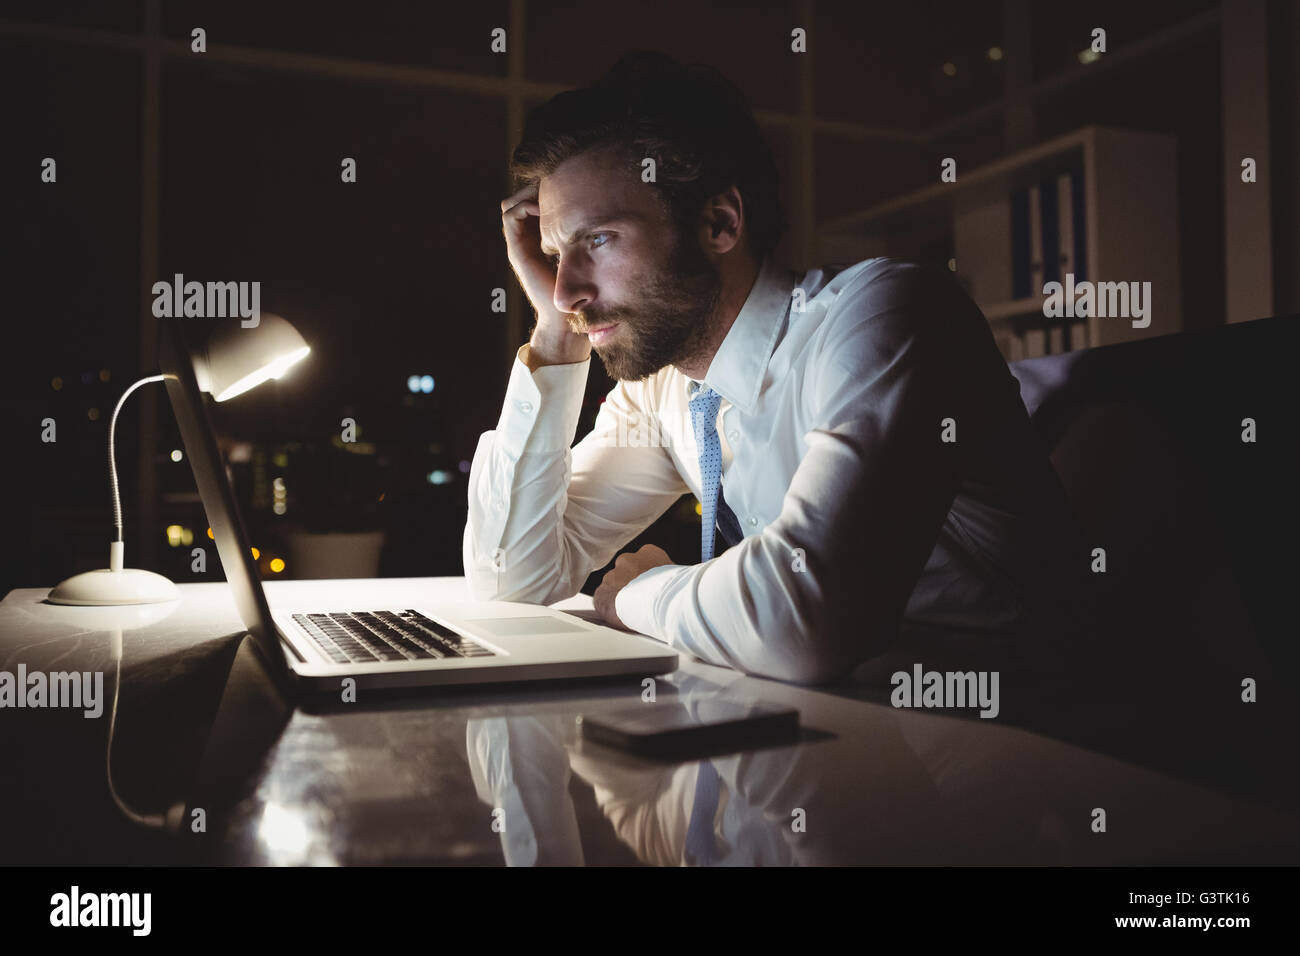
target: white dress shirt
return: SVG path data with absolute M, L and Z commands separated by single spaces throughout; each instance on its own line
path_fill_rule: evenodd
M 796 274 L 768 258 L 702 380 L 723 397 L 717 418 L 723 458 L 722 490 L 746 537 L 704 564 L 697 553 L 643 573 L 617 593 L 615 609 L 626 626 L 716 664 L 800 684 L 838 678 L 892 645 L 902 631 L 1018 636 L 1058 618 L 1063 568 L 1077 562 L 1060 485 L 1033 437 L 1020 393 L 980 311 L 944 270 L 889 257 Z M 462 560 L 473 597 L 547 604 L 568 598 L 686 492 L 701 496 L 698 454 L 687 404 L 692 380 L 671 365 L 640 381 L 617 383 L 600 407 L 593 430 L 573 445 L 591 360 L 527 369 L 524 345 L 516 356 L 497 428 L 482 435 L 471 467 Z

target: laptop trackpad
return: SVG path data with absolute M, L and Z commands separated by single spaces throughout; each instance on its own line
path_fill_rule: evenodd
M 462 622 L 468 627 L 488 635 L 504 637 L 540 635 L 586 633 L 585 629 L 556 618 L 545 616 L 522 617 L 470 620 Z

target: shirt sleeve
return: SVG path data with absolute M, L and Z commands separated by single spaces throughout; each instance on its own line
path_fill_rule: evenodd
M 762 530 L 701 565 L 661 566 L 637 577 L 616 597 L 616 610 L 627 625 L 711 663 L 796 683 L 822 683 L 842 676 L 895 640 L 905 607 L 959 487 L 967 449 L 978 445 L 987 426 L 994 370 L 1004 366 L 978 309 L 944 276 L 899 267 L 867 283 L 850 283 L 825 319 L 826 331 L 805 375 L 806 451 L 784 496 L 780 515 Z
M 524 361 L 526 345 L 517 352 L 497 429 L 482 434 L 471 466 L 463 556 L 467 584 L 474 599 L 549 604 L 575 595 L 590 576 L 688 490 L 659 434 L 642 382 L 619 382 L 602 403 L 593 430 L 572 448 L 591 361 L 541 367 L 531 373 Z

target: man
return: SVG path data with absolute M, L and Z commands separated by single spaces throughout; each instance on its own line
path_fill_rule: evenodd
M 980 312 L 943 270 L 891 258 L 794 274 L 771 257 L 784 226 L 774 162 L 742 98 L 720 77 L 655 54 L 632 54 L 593 87 L 561 94 L 531 114 L 511 165 L 518 191 L 501 204 L 508 258 L 538 317 L 529 342 L 518 351 L 497 429 L 483 434 L 471 468 L 463 560 L 470 588 L 477 598 L 550 603 L 566 598 L 687 491 L 701 499 L 703 519 L 700 561 L 676 562 L 655 545 L 619 557 L 594 594 L 595 607 L 609 624 L 634 629 L 716 664 L 802 684 L 832 681 L 894 646 L 900 633 L 924 636 L 921 648 L 998 649 L 1056 634 L 1066 570 L 1086 558 L 1063 539 L 1069 524 L 1059 483 L 1034 441 L 1017 387 Z M 594 429 L 572 448 L 593 347 L 617 383 L 600 408 Z

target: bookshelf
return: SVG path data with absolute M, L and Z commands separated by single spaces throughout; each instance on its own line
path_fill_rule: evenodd
M 959 154 L 956 183 L 940 182 L 826 223 L 818 232 L 819 261 L 850 263 L 881 254 L 952 260 L 958 278 L 982 309 L 1008 361 L 1176 332 L 1182 330 L 1178 221 L 1176 140 L 1169 135 L 1089 125 L 975 169 L 963 170 Z M 1074 268 L 1077 253 L 1082 281 L 1094 284 L 1092 315 L 1054 318 L 1045 315 L 1044 276 L 1065 282 L 1065 272 Z M 1057 185 L 1061 190 L 1055 218 L 1044 231 L 1042 208 L 1033 204 L 1027 221 L 1023 198 L 1017 220 L 1016 197 L 1036 193 L 1034 204 Z M 1121 291 L 1138 291 L 1143 297 L 1130 301 L 1127 315 L 1101 314 L 1122 303 Z M 1040 239 L 1060 228 L 1058 249 Z M 1072 172 L 1078 196 L 1066 210 Z M 1025 222 L 1038 222 L 1026 247 Z M 1099 283 L 1125 283 L 1126 289 L 1098 288 Z M 1146 315 L 1135 318 L 1133 306 L 1139 301 Z M 1024 274 L 1027 247 L 1031 272 Z M 1055 268 L 1043 259 L 1060 257 Z

